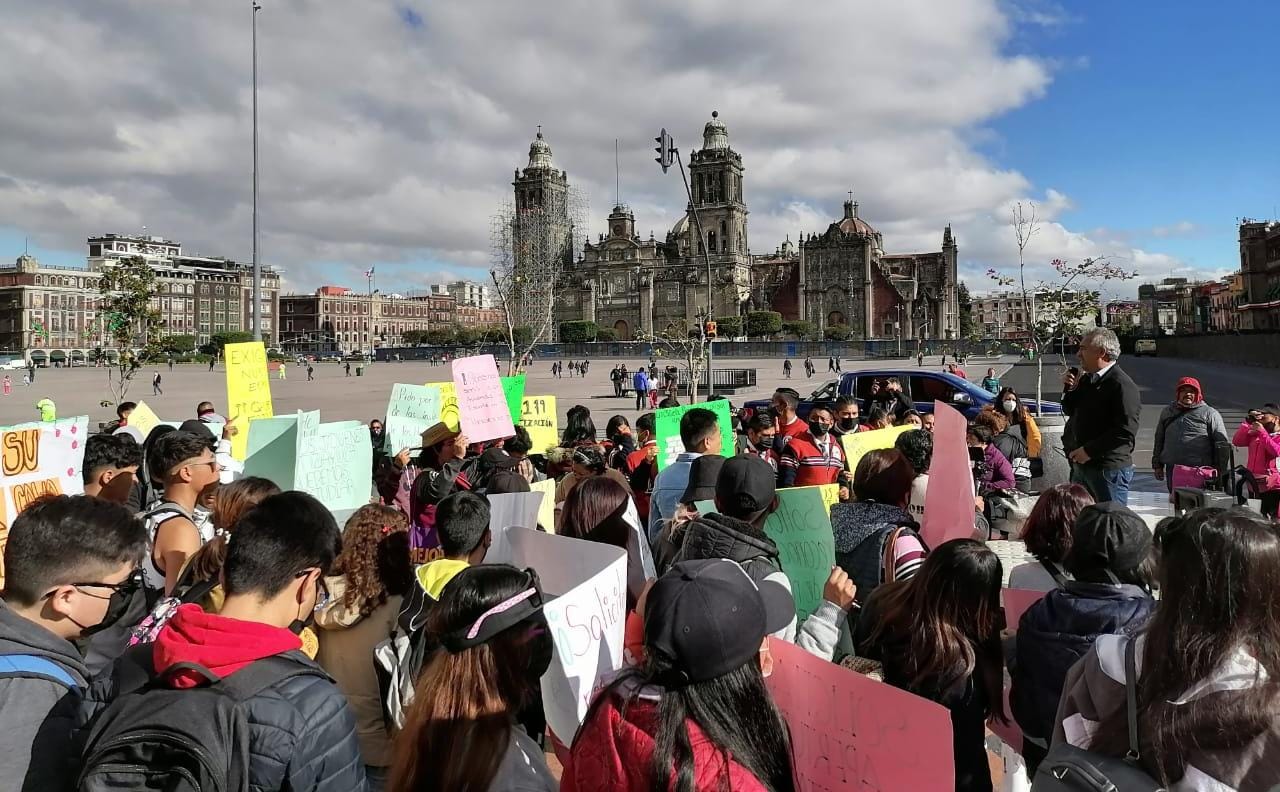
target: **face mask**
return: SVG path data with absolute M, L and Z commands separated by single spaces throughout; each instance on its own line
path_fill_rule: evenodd
M 1008 413 L 1012 413 L 1016 410 L 1018 406 L 1018 402 L 1014 400 L 1005 400 L 1002 404 L 1004 411 Z
M 811 434 L 815 437 L 824 437 L 830 430 L 830 426 L 811 421 L 808 425 Z
M 95 625 L 82 629 L 81 638 L 87 638 L 111 627 L 121 620 L 128 610 L 138 589 L 134 586 L 126 589 L 114 590 L 110 596 L 102 621 Z
M 763 452 L 772 448 L 774 442 L 774 438 L 762 438 L 754 443 L 754 447 L 759 451 Z
M 553 644 L 545 617 L 539 614 L 533 629 L 537 632 L 532 636 L 530 660 L 527 670 L 528 680 L 535 688 L 550 666 L 553 653 Z
M 858 418 L 842 418 L 839 424 L 841 430 L 847 432 L 856 429 L 858 422 Z

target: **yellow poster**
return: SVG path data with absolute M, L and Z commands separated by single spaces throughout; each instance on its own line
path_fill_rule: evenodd
M 244 460 L 247 454 L 248 428 L 251 419 L 273 417 L 273 408 L 270 391 L 266 352 L 262 342 L 226 344 L 224 352 L 227 382 L 228 419 L 239 429 L 232 437 L 232 455 L 237 459 Z
M 522 400 L 521 416 L 518 424 L 526 428 L 530 435 L 532 446 L 531 453 L 544 454 L 548 448 L 558 445 L 559 439 L 556 400 L 555 396 L 525 396 Z
M 137 428 L 141 433 L 144 439 L 150 434 L 151 430 L 161 423 L 161 420 L 145 402 L 139 402 L 131 413 L 128 418 L 128 425 Z
M 899 435 L 915 427 L 908 425 L 842 435 L 841 441 L 846 454 L 849 471 L 855 471 L 859 461 L 868 451 L 893 447 Z
M 439 388 L 441 393 L 440 412 L 440 419 L 451 431 L 456 432 L 460 430 L 458 401 L 454 384 L 451 380 L 447 382 L 424 383 L 428 386 Z
M 530 484 L 530 491 L 540 491 L 544 493 L 544 498 L 538 512 L 538 524 L 549 533 L 556 533 L 554 501 L 556 483 L 552 478 Z

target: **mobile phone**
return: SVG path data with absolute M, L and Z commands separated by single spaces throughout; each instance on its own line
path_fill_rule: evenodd
M 1073 366 L 1068 369 L 1068 373 L 1069 373 L 1074 377 L 1079 377 L 1080 373 L 1080 368 Z
M 971 462 L 982 462 L 985 458 L 985 453 L 982 448 L 974 447 L 969 447 L 968 450 L 969 458 Z

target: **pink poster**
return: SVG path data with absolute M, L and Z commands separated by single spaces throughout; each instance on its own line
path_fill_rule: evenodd
M 1006 619 L 1007 629 L 1017 630 L 1022 615 L 1036 602 L 1045 596 L 1045 592 L 1039 591 L 1007 588 L 1002 590 L 1002 598 Z
M 829 790 L 953 790 L 954 770 L 950 713 L 942 706 L 813 656 L 793 645 L 770 637 L 769 644 L 775 666 L 766 682 L 791 731 L 794 766 L 798 792 L 825 792 Z
M 936 420 L 933 438 L 934 448 L 925 500 L 925 506 L 922 524 L 922 536 L 929 547 L 933 548 L 952 539 L 972 537 L 974 532 L 975 508 L 975 491 L 966 438 L 968 424 L 963 414 L 940 401 L 934 401 L 934 412 Z
M 460 413 L 459 418 L 461 432 L 471 444 L 515 435 L 510 412 L 495 360 L 492 354 L 458 358 L 452 362 L 452 378 L 455 386 Z

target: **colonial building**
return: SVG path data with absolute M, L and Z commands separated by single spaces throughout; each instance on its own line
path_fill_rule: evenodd
M 384 346 L 402 346 L 404 333 L 448 325 L 440 318 L 452 316 L 454 308 L 453 298 L 446 295 L 411 298 L 396 295 L 370 294 L 336 286 L 323 286 L 313 294 L 285 295 L 280 298 L 282 328 L 280 332 L 281 347 L 287 352 L 348 354 L 368 351 Z
M 22 255 L 9 267 L 0 267 L 0 350 L 7 355 L 26 358 L 38 364 L 65 363 L 85 363 L 91 359 L 93 349 L 110 345 L 98 317 L 98 274 L 83 269 L 42 265 L 32 256 Z
M 619 340 L 629 340 L 696 327 L 700 317 L 706 317 L 709 303 L 712 317 L 740 314 L 750 295 L 751 261 L 749 253 L 742 156 L 730 147 L 726 125 L 714 114 L 703 130 L 702 148 L 689 155 L 689 173 L 692 203 L 664 239 L 643 239 L 636 233 L 634 216 L 626 205 L 616 205 L 607 220 L 608 233 L 585 245 L 582 258 L 564 273 L 557 288 L 556 321 L 587 320 L 614 331 Z
M 1240 266 L 1243 283 L 1243 302 L 1240 306 L 1241 318 L 1241 329 L 1262 330 L 1280 330 L 1280 222 L 1263 222 L 1245 218 L 1239 226 Z

